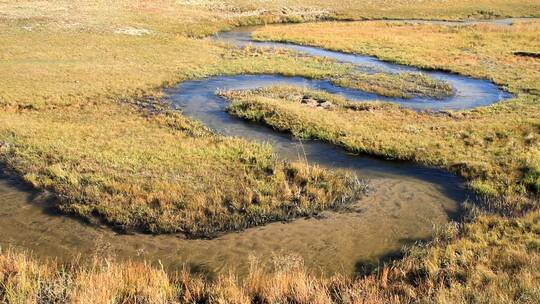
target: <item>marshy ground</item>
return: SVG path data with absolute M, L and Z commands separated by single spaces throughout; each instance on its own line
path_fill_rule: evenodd
M 0 150 L 2 168 L 37 189 L 49 191 L 58 197 L 58 210 L 85 218 L 98 219 L 124 230 L 159 232 L 183 232 L 195 236 L 205 236 L 324 210 L 359 194 L 351 174 L 277 160 L 270 146 L 217 134 L 198 122 L 161 103 L 162 89 L 183 81 L 216 75 L 273 74 L 332 80 L 337 84 L 395 97 L 428 96 L 442 98 L 452 93 L 445 83 L 413 74 L 393 75 L 362 73 L 336 61 L 272 49 L 240 48 L 201 38 L 236 25 L 340 19 L 384 18 L 467 19 L 538 16 L 539 1 L 394 1 L 390 10 L 385 0 L 354 4 L 291 0 L 287 1 L 123 1 L 114 2 L 26 1 L 0 3 Z M 385 22 L 303 24 L 261 28 L 256 34 L 256 39 L 286 41 L 375 56 L 384 60 L 491 80 L 515 95 L 511 100 L 481 108 L 440 113 L 418 112 L 383 103 L 352 103 L 342 97 L 303 88 L 282 87 L 222 93 L 232 101 L 228 112 L 247 119 L 257 120 L 297 136 L 320 139 L 359 152 L 442 167 L 462 175 L 486 203 L 469 207 L 465 223 L 438 229 L 432 244 L 409 249 L 403 258 L 369 276 L 320 278 L 295 258 L 277 259 L 271 268 L 254 264 L 245 280 L 223 275 L 211 282 L 185 272 L 175 274 L 153 266 L 130 262 L 75 261 L 68 266 L 37 260 L 15 248 L 0 254 L 0 301 L 11 303 L 29 302 L 134 303 L 195 302 L 340 303 L 357 302 L 509 302 L 536 303 L 540 298 L 537 268 L 539 261 L 538 194 L 540 187 L 540 121 L 538 104 L 540 64 L 535 56 L 518 55 L 539 53 L 539 22 L 532 19 L 508 27 L 489 24 L 458 26 Z

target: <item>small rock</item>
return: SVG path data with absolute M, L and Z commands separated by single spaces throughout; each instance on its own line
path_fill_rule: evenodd
M 326 102 L 321 103 L 319 106 L 325 109 L 332 109 L 334 108 L 334 104 L 330 102 L 326 101 Z
M 302 103 L 312 107 L 317 107 L 319 104 L 317 100 L 309 98 L 304 98 L 303 100 L 302 98 Z
M 126 27 L 122 28 L 120 28 L 116 29 L 114 33 L 117 34 L 121 34 L 135 36 L 141 36 L 150 34 L 151 32 L 150 30 L 142 28 Z
M 0 141 L 0 152 L 6 152 L 10 150 L 11 146 L 9 143 Z

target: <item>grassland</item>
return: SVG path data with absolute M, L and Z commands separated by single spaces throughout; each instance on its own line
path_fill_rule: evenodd
M 284 172 L 289 172 L 272 157 L 271 148 L 218 136 L 197 123 L 178 114 L 157 103 L 160 93 L 159 88 L 170 81 L 164 75 L 181 79 L 221 74 L 262 73 L 277 73 L 285 75 L 302 75 L 309 78 L 323 78 L 341 75 L 360 77 L 364 74 L 351 72 L 351 68 L 327 60 L 298 56 L 285 52 L 247 48 L 239 50 L 226 46 L 216 46 L 204 41 L 182 38 L 172 38 L 172 44 L 153 45 L 146 37 L 104 39 L 92 47 L 79 33 L 69 37 L 78 43 L 72 50 L 82 48 L 77 60 L 69 61 L 63 66 L 56 65 L 64 56 L 65 47 L 56 35 L 36 32 L 24 33 L 28 38 L 5 44 L 12 69 L 19 70 L 28 64 L 23 48 L 31 40 L 47 36 L 42 45 L 36 45 L 37 58 L 31 61 L 35 72 L 6 78 L 4 111 L 0 115 L 2 122 L 0 129 L 2 148 L 0 158 L 5 166 L 38 188 L 50 190 L 62 199 L 60 210 L 91 220 L 97 218 L 125 230 L 139 230 L 151 232 L 182 232 L 195 236 L 209 236 L 221 231 L 234 230 L 299 215 L 307 215 L 330 206 L 342 196 L 353 196 L 342 175 L 334 185 L 333 175 L 322 171 L 311 176 L 313 172 L 296 163 L 295 168 L 305 173 L 307 180 L 320 180 L 321 184 L 314 187 L 327 194 L 317 199 L 303 187 L 287 190 Z M 147 53 L 150 59 L 140 59 L 141 53 L 151 51 L 145 45 L 152 45 L 162 51 L 156 55 Z M 372 80 L 384 83 L 395 82 L 397 78 L 372 76 Z M 198 59 L 186 63 L 184 57 L 174 58 L 177 51 Z M 138 91 L 135 87 L 148 80 L 151 86 L 147 91 Z M 292 200 L 299 195 L 308 200 L 295 207 Z M 75 72 L 71 70 L 81 70 L 73 81 L 62 80 Z M 37 92 L 31 84 L 47 79 Z M 209 52 L 203 56 L 194 55 L 199 47 Z M 240 179 L 245 182 L 244 191 L 235 186 Z M 96 67 L 90 62 L 97 57 L 103 65 Z M 160 66 L 160 61 L 174 60 L 168 66 Z M 410 81 L 411 90 L 422 86 Z M 178 66 L 185 66 L 187 72 L 177 72 Z M 116 52 L 123 52 L 124 59 L 117 59 Z M 222 172 L 217 179 L 215 172 Z M 139 69 L 148 71 L 142 75 Z
M 329 172 L 299 164 L 284 164 L 274 159 L 269 147 L 217 135 L 157 102 L 162 88 L 185 80 L 220 74 L 271 73 L 319 78 L 348 74 L 349 67 L 289 53 L 233 48 L 198 38 L 238 25 L 339 19 L 394 18 L 457 19 L 539 15 L 539 1 L 478 0 L 474 1 L 394 1 L 388 10 L 388 0 L 352 2 L 309 0 L 260 1 L 4 1 L 0 2 L 0 154 L 1 164 L 39 189 L 47 189 L 61 197 L 61 210 L 88 218 L 100 218 L 114 225 L 156 232 L 182 231 L 201 236 L 263 223 L 270 220 L 309 213 L 332 206 L 334 199 L 350 196 L 354 188 L 346 174 Z M 538 277 L 532 270 L 538 263 L 538 214 L 530 213 L 524 217 L 511 219 L 485 215 L 460 230 L 460 235 L 422 250 L 378 275 L 356 280 L 341 277 L 328 279 L 316 277 L 296 263 L 282 271 L 254 268 L 250 280 L 243 282 L 227 277 L 211 283 L 185 273 L 173 276 L 154 266 L 113 262 L 62 266 L 37 262 L 24 253 L 2 252 L 0 256 L 0 301 L 11 303 L 34 302 L 124 303 L 205 302 L 296 302 L 300 303 L 417 301 L 464 302 L 538 302 Z M 539 177 L 537 104 L 539 63 L 534 58 L 506 56 L 511 51 L 538 52 L 536 34 L 525 24 L 522 33 L 485 26 L 463 29 L 375 24 L 364 34 L 359 26 L 349 32 L 357 43 L 348 51 L 366 53 L 409 64 L 446 69 L 473 76 L 488 77 L 518 95 L 514 101 L 484 109 L 449 114 L 443 121 L 461 121 L 467 128 L 460 143 L 468 141 L 474 154 L 484 148 L 492 152 L 476 164 L 469 164 L 478 154 L 467 155 L 465 171 L 478 166 L 480 174 L 468 171 L 477 188 L 486 193 L 515 193 L 518 197 L 536 191 Z M 476 122 L 491 121 L 500 120 L 491 134 L 474 126 Z M 397 118 L 410 119 L 414 115 L 391 107 L 386 109 Z M 325 47 L 340 49 L 344 34 L 324 43 Z M 418 155 L 410 141 L 403 155 Z M 515 155 L 506 170 L 503 165 L 508 154 Z M 389 81 L 380 86 L 368 86 L 374 90 L 386 89 Z M 420 139 L 409 134 L 414 129 L 406 130 L 408 140 Z M 394 31 L 385 36 L 380 27 Z M 273 33 L 260 38 L 277 38 Z M 438 119 L 421 117 L 421 122 Z M 455 138 L 450 129 L 447 136 Z

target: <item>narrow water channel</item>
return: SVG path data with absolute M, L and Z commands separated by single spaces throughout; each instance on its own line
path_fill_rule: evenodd
M 351 274 L 365 265 L 396 254 L 403 245 L 429 238 L 434 228 L 446 223 L 459 213 L 459 205 L 468 195 L 461 179 L 444 171 L 403 162 L 381 160 L 365 156 L 352 155 L 337 147 L 325 143 L 309 141 L 301 143 L 288 135 L 278 133 L 269 128 L 231 117 L 224 111 L 227 102 L 214 94 L 219 89 L 241 89 L 261 87 L 278 84 L 299 85 L 341 94 L 354 100 L 377 99 L 381 97 L 363 92 L 336 87 L 325 81 L 308 80 L 298 77 L 284 77 L 273 75 L 242 75 L 238 76 L 217 77 L 187 82 L 166 91 L 172 103 L 186 115 L 195 118 L 222 134 L 271 143 L 278 157 L 289 160 L 297 160 L 299 153 L 305 154 L 309 163 L 329 168 L 340 168 L 352 170 L 361 178 L 371 179 L 372 193 L 352 206 L 352 211 L 347 213 L 323 212 L 320 219 L 300 219 L 287 223 L 275 223 L 234 233 L 229 233 L 212 240 L 187 240 L 181 235 L 169 235 L 119 234 L 106 227 L 90 225 L 54 212 L 54 201 L 45 194 L 38 193 L 12 178 L 0 175 L 0 245 L 28 249 L 40 257 L 55 258 L 66 261 L 80 254 L 83 259 L 101 251 L 113 252 L 118 259 L 142 259 L 152 262 L 160 261 L 168 269 L 178 269 L 185 264 L 193 270 L 211 275 L 221 272 L 232 271 L 241 275 L 248 270 L 248 256 L 254 256 L 266 262 L 276 255 L 294 254 L 303 258 L 307 266 L 328 274 L 339 272 Z M 425 71 L 428 75 L 449 81 L 454 87 L 456 95 L 442 101 L 417 98 L 412 100 L 390 99 L 405 106 L 417 109 L 421 108 L 444 109 L 470 108 L 503 100 L 510 96 L 490 82 L 446 73 Z M 260 46 L 288 48 L 318 56 L 327 56 L 346 62 L 387 72 L 421 70 L 382 62 L 370 57 L 351 55 L 308 47 L 277 43 L 255 43 Z M 241 29 L 219 35 L 217 39 L 241 45 L 249 40 L 249 30 Z

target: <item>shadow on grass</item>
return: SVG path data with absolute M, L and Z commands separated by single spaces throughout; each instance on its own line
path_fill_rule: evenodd
M 4 182 L 7 187 L 6 191 L 4 193 L 0 192 L 0 204 L 5 196 L 14 195 L 24 197 L 24 203 L 40 209 L 43 214 L 54 217 L 67 217 L 78 222 L 79 223 L 87 226 L 96 228 L 104 225 L 98 220 L 92 221 L 76 216 L 61 212 L 58 207 L 60 199 L 53 193 L 46 191 L 42 191 L 35 188 L 21 178 L 17 176 L 17 174 L 5 169 L 0 162 L 0 182 Z M 120 234 L 122 231 L 112 226 L 108 226 Z
M 404 250 L 397 250 L 388 252 L 378 257 L 369 258 L 360 260 L 356 262 L 355 267 L 354 273 L 354 277 L 361 277 L 372 274 L 376 273 L 382 266 L 387 265 L 396 260 L 402 259 L 404 256 Z M 425 243 L 431 240 L 428 238 L 424 238 L 422 239 L 400 239 L 399 242 L 402 246 L 410 246 L 419 243 Z

